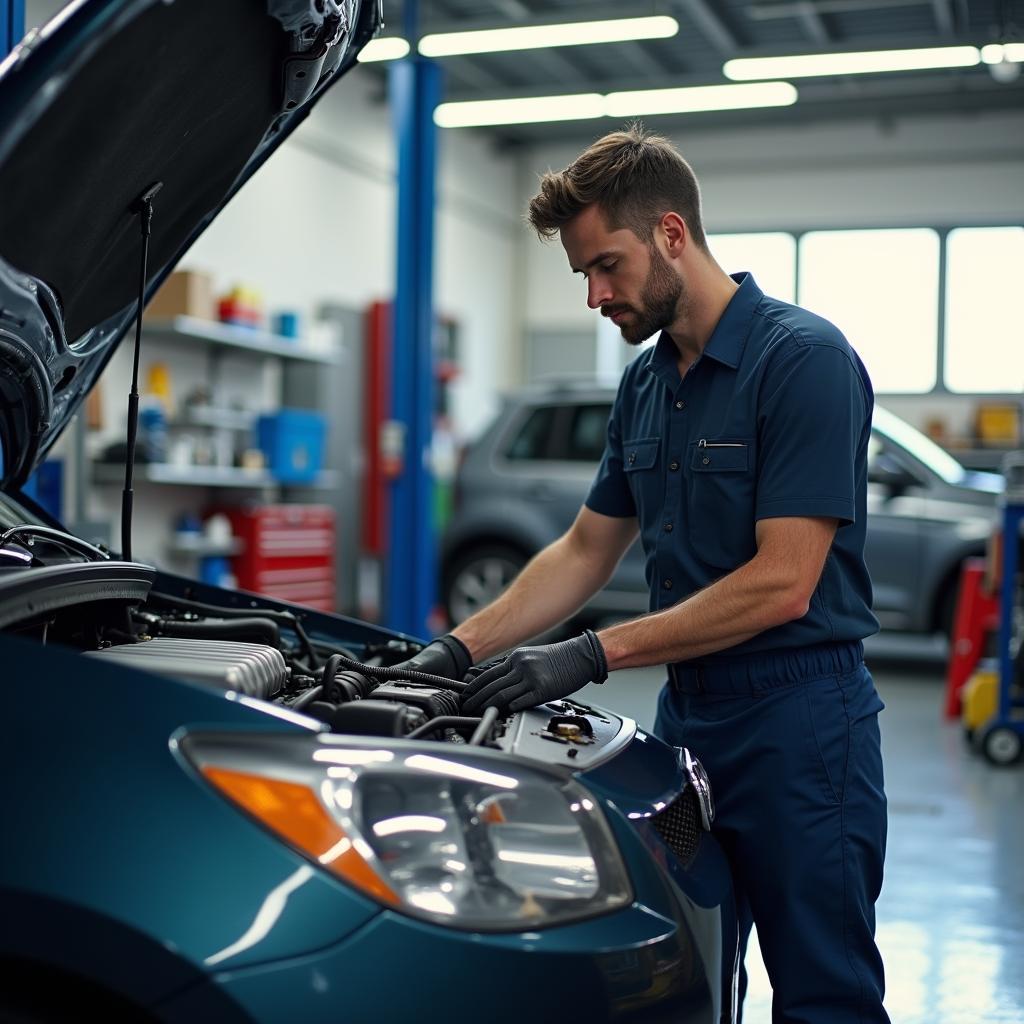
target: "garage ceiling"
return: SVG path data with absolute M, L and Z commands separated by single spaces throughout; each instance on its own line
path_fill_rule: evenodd
M 604 6 L 572 0 L 419 0 L 420 34 L 536 24 L 667 14 L 676 18 L 681 28 L 673 38 L 442 58 L 448 100 L 496 99 L 539 95 L 726 84 L 721 65 L 730 58 L 860 50 L 875 50 L 1024 41 L 1024 0 L 647 0 Z M 644 120 L 661 129 L 786 125 L 802 121 L 873 117 L 889 118 L 911 114 L 1024 109 L 1024 73 L 1011 82 L 999 82 L 985 64 L 973 68 L 796 79 L 800 100 L 790 107 L 651 117 Z M 611 122 L 602 120 L 507 126 L 483 129 L 512 144 L 592 136 Z M 384 0 L 385 35 L 402 34 L 402 0 Z M 383 72 L 383 64 L 365 65 Z

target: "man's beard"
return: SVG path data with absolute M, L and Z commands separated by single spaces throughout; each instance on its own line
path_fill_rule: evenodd
M 656 248 L 650 246 L 651 262 L 648 274 L 641 291 L 639 309 L 630 306 L 608 307 L 603 311 L 606 315 L 619 311 L 628 311 L 632 318 L 619 327 L 623 338 L 630 345 L 639 345 L 658 332 L 669 326 L 676 318 L 684 301 L 685 290 L 683 283 Z

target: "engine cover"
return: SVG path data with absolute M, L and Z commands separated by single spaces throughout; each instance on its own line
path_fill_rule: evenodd
M 89 657 L 98 658 L 144 671 L 242 693 L 248 696 L 269 699 L 281 691 L 287 678 L 287 668 L 282 652 L 270 647 L 253 643 L 213 640 L 173 638 L 155 638 L 134 644 L 127 644 L 85 653 Z

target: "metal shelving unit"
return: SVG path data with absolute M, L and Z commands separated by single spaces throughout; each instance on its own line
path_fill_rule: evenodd
M 184 466 L 150 463 L 137 463 L 134 470 L 134 478 L 136 482 L 182 486 L 235 488 L 252 488 L 281 487 L 303 489 L 333 489 L 337 483 L 337 474 L 330 470 L 322 471 L 313 481 L 301 483 L 279 480 L 266 470 L 254 470 L 235 467 L 211 466 Z M 93 468 L 93 481 L 98 484 L 124 484 L 124 467 L 116 463 L 96 463 Z
M 144 332 L 155 337 L 173 338 L 178 342 L 189 342 L 208 347 L 212 345 L 231 350 L 250 353 L 256 356 L 269 357 L 325 364 L 335 364 L 338 356 L 334 352 L 311 348 L 308 342 L 255 329 L 216 322 L 188 316 L 179 316 L 166 320 L 160 319 L 144 320 Z

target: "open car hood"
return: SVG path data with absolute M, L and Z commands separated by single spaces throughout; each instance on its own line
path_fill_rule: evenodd
M 223 206 L 308 113 L 321 94 L 353 64 L 359 51 L 381 26 L 379 0 L 80 0 L 24 41 L 0 66 L 0 484 L 6 492 L 22 485 L 84 399 L 136 316 L 142 241 L 136 200 L 151 184 L 163 183 L 154 205 L 146 290 L 147 301 Z

